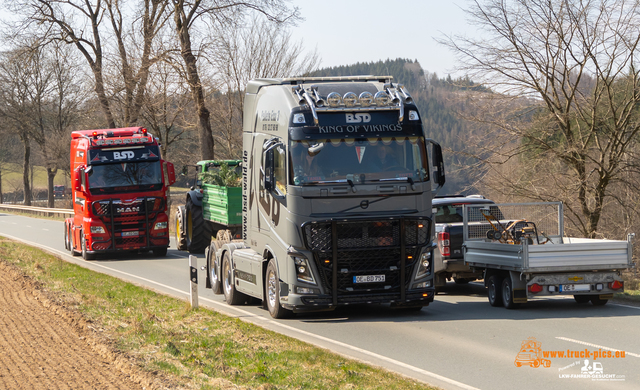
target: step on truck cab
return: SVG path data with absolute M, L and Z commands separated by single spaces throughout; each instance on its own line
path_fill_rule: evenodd
M 250 297 L 260 298 L 274 318 L 286 317 L 293 312 L 330 310 L 343 305 L 366 303 L 385 303 L 395 306 L 420 309 L 434 300 L 432 263 L 433 237 L 432 197 L 445 182 L 441 148 L 437 143 L 425 138 L 420 115 L 408 92 L 388 76 L 356 76 L 352 77 L 317 78 L 257 79 L 248 84 L 244 103 L 242 176 L 242 239 L 223 244 L 217 240 L 212 241 L 208 265 L 208 283 L 215 292 L 223 293 L 229 305 L 243 303 Z
M 174 165 L 162 159 L 158 142 L 144 127 L 129 128 L 75 131 L 71 135 L 71 175 L 74 216 L 65 220 L 65 247 L 74 255 L 81 253 L 85 260 L 94 259 L 97 254 L 127 251 L 152 251 L 157 257 L 166 255 L 169 244 L 167 205 L 167 187 L 175 182 Z

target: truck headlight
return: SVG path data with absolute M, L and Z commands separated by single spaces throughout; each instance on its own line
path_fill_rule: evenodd
M 427 276 L 431 274 L 431 251 L 427 252 L 425 252 L 421 254 L 419 261 L 418 268 L 416 275 L 416 279 L 418 279 Z
M 306 258 L 297 256 L 292 256 L 294 263 L 296 271 L 297 279 L 304 282 L 310 283 L 315 285 L 316 283 Z
M 90 228 L 90 232 L 93 234 L 104 234 L 106 233 L 105 229 L 101 226 L 91 226 Z
M 159 230 L 166 229 L 168 225 L 169 224 L 165 221 L 166 222 L 157 222 L 154 227 L 155 230 Z

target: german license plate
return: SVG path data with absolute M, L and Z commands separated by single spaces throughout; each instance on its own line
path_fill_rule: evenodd
M 564 285 L 560 285 L 560 292 L 579 291 L 590 291 L 590 285 L 588 284 L 566 284 Z
M 354 276 L 353 279 L 353 283 L 370 283 L 385 282 L 385 275 L 360 275 L 358 276 Z
M 122 236 L 125 237 L 139 236 L 139 231 L 124 231 L 126 232 L 122 232 Z

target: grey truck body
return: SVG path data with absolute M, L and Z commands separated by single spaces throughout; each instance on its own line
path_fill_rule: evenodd
M 432 197 L 445 182 L 441 150 L 438 144 L 425 138 L 421 119 L 409 94 L 389 77 L 356 76 L 341 78 L 301 78 L 252 80 L 247 86 L 244 107 L 242 170 L 242 240 L 212 242 L 208 276 L 215 291 L 224 293 L 229 303 L 241 303 L 246 296 L 261 299 L 274 317 L 278 318 L 292 312 L 330 310 L 341 305 L 364 303 L 388 303 L 403 307 L 419 308 L 432 302 L 434 293 L 432 263 L 433 248 Z

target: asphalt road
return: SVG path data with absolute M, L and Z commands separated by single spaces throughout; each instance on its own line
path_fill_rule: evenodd
M 446 389 L 538 389 L 545 388 L 580 389 L 640 389 L 640 307 L 612 303 L 598 308 L 590 304 L 578 305 L 571 297 L 534 300 L 516 310 L 490 307 L 482 284 L 457 285 L 449 283 L 445 292 L 436 296 L 436 301 L 418 313 L 406 313 L 383 306 L 363 306 L 343 308 L 332 312 L 299 315 L 289 320 L 273 320 L 260 305 L 229 306 L 218 296 L 204 288 L 205 272 L 199 271 L 199 304 L 208 307 L 347 356 L 359 359 Z M 170 249 L 166 258 L 154 258 L 151 254 L 108 258 L 86 262 L 80 257 L 71 257 L 64 248 L 62 222 L 4 214 L 0 214 L 0 235 L 40 247 L 59 255 L 64 259 L 179 298 L 188 299 L 189 283 L 188 253 Z M 565 358 L 548 356 L 549 367 L 515 366 L 522 342 L 534 337 L 543 352 L 565 352 Z M 615 354 L 615 350 L 624 352 L 624 358 L 584 356 L 584 351 Z M 204 265 L 204 257 L 199 255 L 199 265 Z M 568 352 L 576 353 L 575 357 L 566 356 Z

